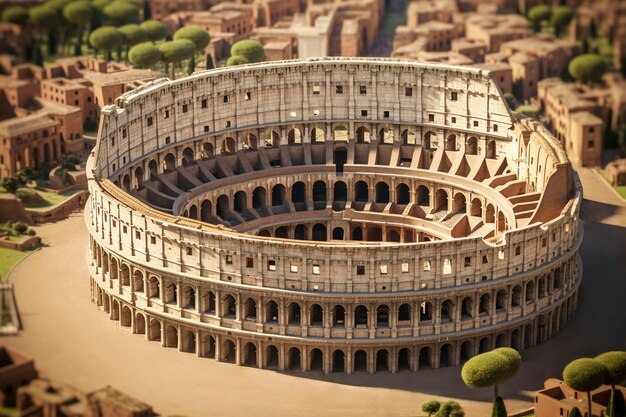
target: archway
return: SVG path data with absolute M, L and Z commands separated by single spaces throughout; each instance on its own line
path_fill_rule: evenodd
M 475 155 L 477 155 L 478 151 L 478 141 L 476 137 L 470 137 L 467 142 L 466 147 L 466 154 Z
M 227 154 L 232 154 L 236 153 L 236 143 L 234 139 L 230 137 L 226 137 L 223 142 L 222 153 Z
M 367 353 L 363 350 L 357 350 L 354 354 L 354 372 L 367 372 Z
M 385 349 L 381 349 L 376 352 L 376 372 L 389 371 L 389 354 L 387 350 Z
M 327 230 L 325 225 L 320 223 L 318 223 L 313 226 L 312 235 L 312 240 L 317 241 L 326 241 L 327 239 Z
M 401 183 L 397 185 L 396 190 L 396 203 L 401 205 L 405 205 L 409 204 L 410 201 L 409 188 L 406 184 L 402 183 Z
M 381 181 L 376 184 L 376 203 L 389 203 L 389 185 L 386 183 Z
M 333 162 L 336 166 L 336 173 L 343 173 L 344 171 L 344 165 L 346 164 L 347 160 L 347 149 L 342 147 L 340 148 L 335 149 L 334 153 Z
M 362 126 L 357 129 L 356 134 L 357 143 L 369 143 L 371 142 L 370 131 L 366 127 Z
M 333 352 L 332 361 L 332 372 L 344 372 L 345 370 L 345 355 L 343 351 L 341 350 L 336 350 Z
M 296 347 L 293 347 L 289 349 L 287 357 L 287 369 L 293 371 L 302 369 L 301 368 L 301 354 L 300 350 Z

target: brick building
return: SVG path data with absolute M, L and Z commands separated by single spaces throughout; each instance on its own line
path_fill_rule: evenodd
M 544 417 L 567 416 L 573 407 L 577 407 L 586 417 L 587 413 L 587 393 L 574 390 L 568 386 L 561 380 L 554 378 L 550 378 L 544 382 L 544 389 L 537 391 L 535 395 L 534 403 L 534 412 L 536 417 Z M 606 409 L 610 398 L 611 386 L 607 385 L 603 386 L 591 392 L 592 400 L 592 415 L 597 416 L 601 415 Z M 626 388 L 618 386 L 616 388 L 626 395 Z
M 0 406 L 14 407 L 16 403 L 16 393 L 19 387 L 28 383 L 38 376 L 35 369 L 33 360 L 12 349 L 5 347 L 0 347 Z

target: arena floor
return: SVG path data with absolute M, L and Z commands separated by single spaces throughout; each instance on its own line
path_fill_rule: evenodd
M 160 347 L 110 321 L 89 299 L 89 279 L 85 260 L 88 237 L 81 212 L 62 222 L 37 227 L 39 233 L 50 245 L 30 256 L 15 269 L 12 276 L 24 328 L 21 334 L 1 341 L 35 358 L 37 368 L 55 379 L 87 391 L 110 384 L 150 404 L 162 415 L 179 414 L 191 417 L 218 416 L 418 416 L 421 403 L 431 399 L 457 399 L 470 417 L 488 414 L 491 390 L 471 390 L 462 384 L 459 367 L 393 374 L 357 375 L 306 373 L 283 373 L 235 366 Z M 524 362 L 518 375 L 500 388 L 510 413 L 532 406 L 531 392 L 541 387 L 545 378 L 560 375 L 564 365 L 573 358 L 594 355 L 606 350 L 626 349 L 626 340 L 619 329 L 626 328 L 626 272 L 626 206 L 597 174 L 586 169 L 580 172 L 585 198 L 581 212 L 585 221 L 585 236 L 582 246 L 584 275 L 578 313 L 562 332 L 545 343 L 522 352 Z

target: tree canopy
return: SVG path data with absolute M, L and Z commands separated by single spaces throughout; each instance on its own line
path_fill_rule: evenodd
M 622 351 L 611 351 L 599 355 L 594 359 L 601 363 L 606 369 L 605 383 L 611 385 L 620 385 L 626 378 L 626 352 Z
M 30 23 L 37 27 L 45 29 L 49 29 L 53 27 L 58 24 L 59 19 L 59 15 L 55 9 L 47 5 L 32 6 L 28 11 L 29 19 Z
M 136 66 L 145 68 L 149 68 L 155 65 L 161 60 L 161 54 L 156 46 L 151 43 L 147 42 L 148 43 L 141 43 L 132 47 L 128 53 L 128 58 L 132 64 Z
M 1 17 L 2 21 L 21 25 L 25 23 L 28 19 L 28 12 L 26 8 L 21 6 L 10 6 L 3 10 Z
M 190 26 L 186 26 L 176 31 L 173 38 L 175 40 L 187 39 L 193 42 L 195 46 L 196 52 L 202 52 L 210 42 L 210 37 L 207 31 L 198 27 Z
M 241 56 L 246 58 L 249 63 L 260 62 L 264 60 L 264 51 L 263 46 L 259 43 L 255 41 L 251 40 L 243 40 L 234 44 L 231 48 L 231 56 Z
M 157 47 L 162 56 L 163 61 L 169 63 L 178 62 L 192 58 L 195 53 L 195 46 L 192 41 L 185 39 L 181 39 L 162 43 Z
M 63 17 L 71 23 L 81 26 L 87 25 L 91 20 L 94 14 L 94 10 L 92 6 L 89 2 L 85 1 L 77 1 L 66 5 L 63 10 Z
M 571 7 L 565 6 L 557 6 L 552 9 L 552 12 L 550 20 L 554 28 L 557 37 L 562 31 L 570 22 L 573 18 L 575 13 Z
M 150 40 L 154 42 L 159 41 L 165 38 L 167 34 L 167 27 L 162 23 L 158 21 L 152 20 L 146 20 L 140 24 L 140 27 L 147 32 Z
M 89 41 L 92 46 L 97 49 L 109 51 L 118 47 L 124 43 L 124 37 L 120 31 L 114 27 L 106 26 L 97 29 L 93 31 L 89 37 Z
M 509 348 L 499 348 L 488 352 L 477 355 L 466 362 L 462 370 L 462 378 L 465 384 L 473 388 L 482 388 L 495 385 L 513 377 L 517 373 L 522 359 L 516 350 Z
M 600 363 L 600 362 L 590 358 L 581 358 L 573 361 L 568 364 L 563 371 L 563 380 L 568 386 L 578 391 L 588 392 L 596 389 L 604 383 L 607 371 L 605 366 Z
M 246 64 L 250 63 L 250 61 L 246 58 L 242 56 L 236 55 L 230 56 L 226 63 L 226 66 L 232 66 Z
M 576 57 L 571 60 L 568 66 L 568 71 L 572 77 L 581 82 L 593 82 L 598 81 L 607 70 L 608 66 L 605 60 L 602 56 L 595 54 L 584 54 Z
M 137 24 L 128 24 L 118 28 L 124 37 L 124 44 L 129 46 L 133 46 L 148 41 L 149 39 L 148 33 Z
M 113 22 L 117 24 L 131 23 L 137 21 L 139 17 L 139 11 L 137 5 L 123 0 L 115 0 L 103 8 L 103 12 L 104 16 Z
M 426 413 L 429 417 L 438 412 L 441 407 L 441 403 L 438 401 L 432 400 L 422 404 L 421 410 Z
M 550 19 L 552 12 L 551 6 L 546 5 L 539 5 L 531 8 L 528 12 L 528 18 L 533 22 L 539 22 L 544 21 Z

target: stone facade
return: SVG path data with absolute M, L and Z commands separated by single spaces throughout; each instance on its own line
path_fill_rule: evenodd
M 536 417 L 567 416 L 574 407 L 577 407 L 583 415 L 588 415 L 588 410 L 587 393 L 575 390 L 566 385 L 563 381 L 552 377 L 544 382 L 544 389 L 540 390 L 535 393 L 534 406 L 534 413 Z M 592 415 L 597 416 L 603 415 L 607 408 L 611 393 L 611 385 L 602 385 L 601 387 L 591 392 L 592 404 Z M 626 388 L 616 385 L 616 389 L 622 391 L 622 395 L 626 395 Z
M 456 365 L 472 356 L 498 346 L 530 347 L 553 336 L 575 312 L 582 270 L 578 253 L 581 237 L 578 213 L 582 193 L 559 143 L 536 122 L 514 119 L 487 70 L 376 59 L 314 59 L 247 65 L 201 73 L 175 81 L 157 81 L 118 98 L 113 105 L 103 108 L 98 141 L 87 168 L 91 198 L 84 213 L 90 236 L 91 299 L 124 328 L 170 348 L 241 365 L 292 370 L 334 372 L 374 372 Z

